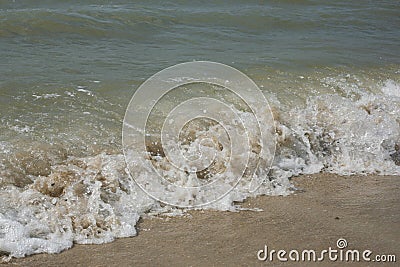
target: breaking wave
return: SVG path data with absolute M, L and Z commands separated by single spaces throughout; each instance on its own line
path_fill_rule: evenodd
M 86 244 L 112 242 L 115 238 L 136 236 L 135 225 L 143 214 L 181 213 L 179 209 L 162 204 L 147 196 L 136 184 L 127 172 L 124 157 L 118 149 L 101 151 L 93 155 L 71 155 L 65 145 L 35 141 L 13 140 L 0 141 L 0 253 L 4 258 L 24 256 L 37 253 L 56 253 L 69 248 L 75 243 Z M 288 195 L 295 189 L 289 179 L 296 175 L 326 172 L 342 175 L 363 174 L 400 175 L 400 84 L 392 79 L 371 82 L 363 81 L 352 75 L 318 78 L 318 93 L 308 95 L 296 105 L 289 105 L 276 93 L 267 95 L 274 115 L 277 142 L 275 157 L 271 168 L 260 163 L 256 172 L 263 184 L 255 193 L 248 189 L 249 180 L 245 177 L 228 195 L 206 208 L 232 211 L 238 209 L 237 202 L 256 195 Z M 213 124 L 205 125 L 192 124 L 187 130 L 187 136 L 181 145 L 187 152 L 194 151 L 201 145 L 217 156 L 216 164 L 204 172 L 191 177 L 164 168 L 165 156 L 159 152 L 163 149 L 153 144 L 145 160 L 151 161 L 167 175 L 184 183 L 200 182 L 225 168 L 227 151 L 221 146 L 210 146 L 198 141 L 205 136 L 214 139 L 221 135 L 221 128 Z M 139 166 L 131 176 L 152 175 L 148 168 Z M 11 130 L 26 133 L 36 130 L 24 125 Z M 236 110 L 243 120 L 250 116 L 246 110 Z M 190 196 L 177 196 L 184 204 L 190 202 Z M 260 152 L 255 148 L 252 157 Z M 54 94 L 47 97 L 59 97 Z M 310 77 L 300 77 L 305 80 Z

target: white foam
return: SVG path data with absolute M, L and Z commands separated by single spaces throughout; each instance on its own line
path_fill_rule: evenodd
M 232 191 L 220 200 L 204 208 L 233 211 L 242 209 L 233 203 L 250 197 L 263 194 L 272 195 L 288 195 L 291 191 L 290 177 L 303 174 L 327 172 L 343 175 L 376 173 L 381 174 L 400 175 L 400 166 L 396 164 L 400 135 L 400 95 L 399 84 L 392 80 L 386 80 L 382 86 L 375 84 L 372 89 L 367 87 L 355 76 L 349 75 L 337 77 L 327 77 L 322 79 L 321 88 L 336 88 L 330 94 L 308 95 L 305 107 L 285 107 L 276 99 L 272 99 L 276 119 L 277 135 L 277 148 L 272 169 L 268 168 L 267 160 L 262 158 L 256 172 L 257 178 L 264 181 L 257 191 L 248 190 L 252 177 L 244 177 Z M 164 213 L 173 216 L 183 215 L 183 210 L 162 205 L 148 196 L 139 188 L 126 171 L 124 156 L 102 153 L 96 156 L 76 158 L 71 156 L 66 160 L 51 160 L 51 174 L 47 176 L 30 176 L 34 183 L 21 188 L 5 183 L 7 176 L 2 181 L 3 187 L 0 191 L 0 252 L 8 253 L 13 257 L 20 257 L 37 253 L 57 253 L 70 247 L 75 243 L 85 244 L 111 242 L 116 238 L 136 235 L 135 226 L 140 216 Z M 189 142 L 182 142 L 181 147 L 189 157 L 200 151 L 204 154 L 204 159 L 214 158 L 217 163 L 212 171 L 217 173 L 225 168 L 224 163 L 229 154 L 229 146 L 225 146 L 223 129 L 219 127 L 196 128 L 196 138 Z M 144 165 L 139 161 L 136 169 L 131 174 L 134 178 L 142 177 L 152 181 L 154 173 L 150 168 L 157 166 L 160 172 L 172 182 L 187 186 L 205 182 L 194 177 L 167 167 L 165 156 L 159 155 L 153 157 L 153 165 L 149 160 Z M 171 193 L 170 197 L 185 205 L 193 202 L 193 195 L 177 191 Z M 231 180 L 239 174 L 233 165 L 231 171 L 224 174 L 222 182 Z M 219 138 L 225 150 L 203 141 L 207 139 Z M 220 192 L 205 191 L 198 193 L 196 197 L 211 198 Z M 2 141 L 5 155 L 14 158 L 12 147 Z M 251 121 L 251 116 L 243 111 L 236 111 L 243 120 Z M 6 166 L 2 162 L 0 176 L 17 175 L 3 170 Z M 257 133 L 249 132 L 250 140 L 257 145 L 257 140 L 252 140 Z M 255 149 L 250 156 L 251 160 L 260 156 Z M 87 93 L 91 92 L 79 87 L 80 92 Z M 245 154 L 239 153 L 234 157 L 241 157 Z M 15 169 L 24 167 L 16 164 Z M 234 122 L 226 127 L 234 127 Z M 318 91 L 319 87 L 309 89 Z M 373 92 L 377 86 L 378 92 Z
M 93 92 L 85 88 L 87 87 L 83 86 L 78 86 L 77 89 L 78 92 L 81 92 L 87 94 L 89 96 L 93 96 L 94 94 Z
M 392 80 L 387 80 L 382 88 L 382 92 L 387 96 L 392 96 L 400 98 L 400 85 Z
M 55 93 L 51 93 L 47 94 L 39 95 L 34 94 L 31 96 L 35 97 L 35 100 L 42 99 L 47 99 L 56 98 L 60 97 L 60 95 Z

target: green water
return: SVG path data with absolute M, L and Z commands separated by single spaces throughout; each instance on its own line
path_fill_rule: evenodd
M 150 170 L 148 156 L 138 159 L 138 164 L 128 175 L 121 145 L 121 133 L 125 110 L 136 89 L 148 78 L 164 68 L 187 61 L 214 61 L 230 65 L 251 77 L 262 90 L 272 109 L 275 123 L 259 126 L 269 130 L 276 138 L 272 167 L 267 166 L 264 159 L 254 166 L 257 178 L 264 182 L 258 193 L 249 192 L 245 178 L 224 201 L 214 203 L 217 210 L 235 210 L 235 202 L 260 194 L 285 195 L 293 189 L 289 179 L 296 175 L 328 172 L 342 175 L 370 173 L 400 175 L 400 2 L 392 0 L 382 1 L 343 1 L 291 0 L 269 1 L 108 1 L 20 1 L 0 0 L 0 254 L 18 257 L 38 253 L 56 253 L 71 247 L 73 243 L 103 243 L 136 234 L 135 225 L 143 214 L 150 211 L 154 214 L 169 211 L 139 189 L 133 179 L 144 177 L 146 182 L 158 177 Z M 181 144 L 184 150 L 198 152 L 199 138 L 219 139 L 221 129 L 194 123 L 187 129 L 190 138 Z M 201 176 L 222 173 L 222 183 L 230 176 L 223 172 L 230 163 L 229 146 L 222 142 L 206 151 L 220 156 Z M 200 96 L 204 91 L 196 84 L 166 96 L 160 103 L 171 108 L 192 96 Z M 249 128 L 250 143 L 235 142 L 236 148 L 251 150 L 253 159 L 263 158 L 258 140 L 256 123 Z M 183 186 L 194 179 L 186 172 L 164 167 L 167 176 Z M 207 97 L 228 100 L 234 96 L 212 87 Z M 236 105 L 236 113 L 247 122 L 252 122 L 248 107 Z M 184 206 L 195 198 L 196 194 L 175 194 Z M 215 196 L 213 190 L 202 190 L 198 198 Z M 164 125 L 155 107 L 154 126 Z M 160 167 L 167 157 L 154 157 L 151 162 L 159 161 Z M 159 144 L 153 144 L 153 152 L 161 152 Z
M 254 66 L 267 66 L 284 70 L 295 69 L 313 69 L 326 66 L 333 67 L 346 66 L 369 67 L 400 63 L 399 51 L 400 45 L 400 5 L 398 1 L 232 1 L 214 1 L 210 3 L 203 1 L 146 1 L 135 3 L 128 1 L 99 2 L 90 1 L 63 3 L 49 1 L 39 4 L 34 1 L 0 1 L 0 14 L 1 84 L 6 86 L 11 83 L 41 86 L 48 83 L 60 85 L 93 80 L 110 81 L 125 81 L 140 80 L 168 66 L 187 61 L 198 60 L 211 60 L 233 65 L 241 69 Z
M 42 142 L 61 143 L 72 153 L 97 153 L 105 149 L 119 151 L 121 123 L 126 106 L 135 89 L 147 78 L 166 67 L 183 62 L 197 60 L 212 60 L 230 65 L 243 71 L 261 85 L 266 94 L 276 94 L 283 104 L 294 105 L 304 102 L 307 95 L 325 90 L 319 83 L 321 78 L 349 74 L 360 75 L 370 81 L 383 82 L 387 79 L 398 80 L 400 59 L 400 5 L 398 1 L 232 1 L 214 1 L 210 3 L 206 1 L 147 1 L 132 3 L 128 1 L 86 1 L 79 3 L 71 2 L 45 1 L 39 4 L 34 1 L 0 1 L 0 96 L 1 110 L 0 141 L 25 144 L 21 140 L 38 140 Z

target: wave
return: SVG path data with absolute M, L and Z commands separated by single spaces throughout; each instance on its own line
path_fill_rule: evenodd
M 132 178 L 155 175 L 145 166 L 140 166 L 132 173 L 127 172 L 124 156 L 120 153 L 102 151 L 92 156 L 75 156 L 67 153 L 67 148 L 57 144 L 24 141 L 28 144 L 25 149 L 17 149 L 21 142 L 0 141 L 1 152 L 0 173 L 0 255 L 5 255 L 5 259 L 39 253 L 56 253 L 69 248 L 75 243 L 86 244 L 112 242 L 115 238 L 136 236 L 135 224 L 143 214 L 181 213 L 180 209 L 162 204 L 146 195 L 137 185 Z M 256 173 L 263 185 L 256 191 L 249 190 L 250 177 L 245 176 L 231 192 L 219 201 L 205 208 L 234 211 L 238 209 L 236 202 L 256 195 L 288 195 L 295 189 L 290 181 L 293 176 L 323 172 L 335 173 L 341 175 L 363 174 L 400 175 L 400 84 L 391 78 L 368 85 L 358 80 L 356 84 L 349 82 L 353 77 L 342 75 L 338 77 L 327 77 L 319 79 L 323 87 L 336 88 L 328 93 L 306 94 L 304 105 L 288 105 L 272 95 L 268 98 L 274 115 L 277 142 L 274 160 L 271 168 L 262 162 L 257 167 Z M 165 167 L 166 158 L 161 147 L 153 144 L 143 159 L 160 169 L 167 177 L 186 185 L 196 180 L 200 183 L 217 173 L 222 173 L 226 167 L 224 163 L 229 151 L 222 140 L 220 146 L 210 146 L 198 140 L 205 137 L 214 138 L 222 135 L 220 128 L 212 124 L 207 126 L 194 124 L 186 132 L 192 136 L 180 145 L 187 151 L 195 151 L 200 146 L 204 146 L 203 150 L 217 155 L 215 164 L 202 173 L 196 173 L 196 177 L 175 172 Z M 176 195 L 183 205 L 191 202 L 192 195 Z M 247 110 L 236 110 L 242 119 L 250 120 Z M 258 157 L 257 143 L 254 139 L 251 157 Z M 205 196 L 214 192 L 204 192 Z M 224 179 L 230 181 L 227 174 Z

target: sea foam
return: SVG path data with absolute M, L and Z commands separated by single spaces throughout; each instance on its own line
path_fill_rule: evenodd
M 150 181 L 155 174 L 149 167 L 155 167 L 172 182 L 184 185 L 202 184 L 215 173 L 222 173 L 226 167 L 225 160 L 229 153 L 229 146 L 224 145 L 227 140 L 221 140 L 221 146 L 211 146 L 199 140 L 205 137 L 212 139 L 223 135 L 218 125 L 200 126 L 195 124 L 187 131 L 191 134 L 190 143 L 187 139 L 180 145 L 189 156 L 199 150 L 216 156 L 215 164 L 205 172 L 195 177 L 166 168 L 166 156 L 156 152 L 162 148 L 154 147 L 145 157 L 149 165 L 137 167 L 134 172 L 127 172 L 124 154 L 103 152 L 92 156 L 77 156 L 69 155 L 56 145 L 38 144 L 23 152 L 17 150 L 15 143 L 1 141 L 0 184 L 0 255 L 4 255 L 4 260 L 39 253 L 57 253 L 69 248 L 74 244 L 96 244 L 110 242 L 116 238 L 136 236 L 135 226 L 141 215 L 166 213 L 179 214 L 179 209 L 158 202 L 144 193 L 133 180 L 137 177 L 147 177 Z M 289 195 L 294 189 L 289 179 L 296 175 L 326 172 L 342 175 L 363 174 L 400 175 L 400 88 L 398 83 L 390 79 L 374 84 L 368 91 L 360 84 L 349 84 L 343 76 L 320 79 L 322 86 L 337 88 L 331 93 L 314 94 L 307 97 L 304 106 L 285 106 L 275 97 L 269 99 L 274 115 L 277 144 L 271 169 L 262 159 L 255 172 L 263 184 L 255 191 L 249 190 L 250 177 L 244 176 L 233 190 L 220 200 L 202 208 L 233 211 L 242 209 L 234 203 L 256 195 Z M 184 204 L 190 203 L 192 196 L 177 194 L 171 194 Z M 208 197 L 219 192 L 204 191 L 196 197 Z M 236 110 L 242 119 L 250 119 L 246 111 Z M 260 156 L 255 144 L 251 157 L 256 159 Z M 231 173 L 225 173 L 227 180 L 238 174 L 233 168 Z

